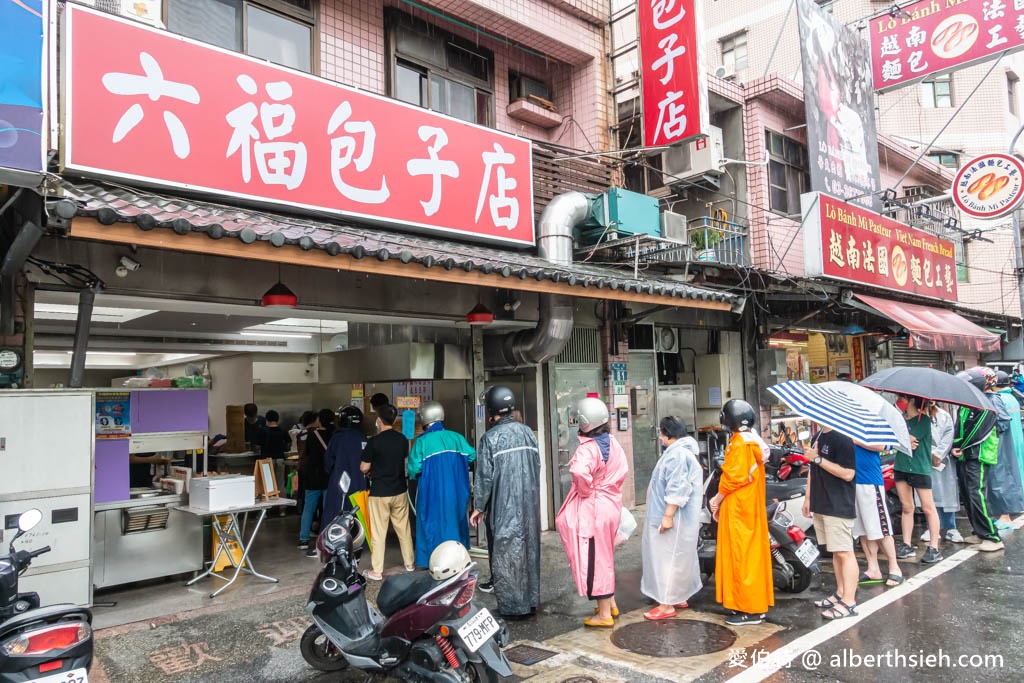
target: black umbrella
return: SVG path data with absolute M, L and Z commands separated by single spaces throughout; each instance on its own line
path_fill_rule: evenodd
M 860 385 L 876 390 L 915 396 L 939 402 L 943 402 L 985 410 L 993 410 L 992 406 L 985 394 L 971 384 L 955 376 L 931 368 L 911 367 L 893 367 L 875 373 L 861 381 Z

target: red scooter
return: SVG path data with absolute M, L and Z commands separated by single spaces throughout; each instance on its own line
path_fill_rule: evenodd
M 375 609 L 365 600 L 365 580 L 357 568 L 366 538 L 354 510 L 344 512 L 323 529 L 316 544 L 325 565 L 316 578 L 306 608 L 313 622 L 300 639 L 300 650 L 306 662 L 320 671 L 339 671 L 349 667 L 406 681 L 420 682 L 473 683 L 499 680 L 513 675 L 509 662 L 501 650 L 508 642 L 506 625 L 486 609 L 471 604 L 479 577 L 472 563 L 447 580 L 434 580 L 428 571 L 416 571 L 390 576 L 383 582 Z

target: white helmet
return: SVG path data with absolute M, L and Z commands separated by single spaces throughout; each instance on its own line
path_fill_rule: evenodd
M 465 547 L 457 541 L 451 540 L 442 543 L 432 552 L 429 561 L 429 571 L 432 578 L 436 581 L 441 581 L 449 579 L 459 574 L 471 564 L 471 558 Z
M 608 423 L 610 418 L 607 406 L 604 402 L 597 398 L 589 397 L 581 400 L 577 403 L 576 410 L 576 418 L 580 433 L 586 434 L 603 425 Z

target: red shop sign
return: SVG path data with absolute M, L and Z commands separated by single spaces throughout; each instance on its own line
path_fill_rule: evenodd
M 870 21 L 870 37 L 874 86 L 876 91 L 886 91 L 934 74 L 954 70 L 995 56 L 1007 50 L 1014 51 L 1024 48 L 1024 3 L 1019 0 L 921 0 L 901 6 L 898 11 L 883 14 Z
M 821 276 L 951 301 L 957 301 L 956 261 L 953 243 L 870 211 L 819 193 L 809 193 L 802 196 L 806 276 Z
M 529 141 L 177 36 L 132 22 L 68 4 L 64 16 L 64 164 L 67 169 L 151 185 L 167 186 L 352 217 L 470 240 L 520 245 L 534 245 L 531 148 Z
M 701 0 L 640 0 L 638 7 L 639 37 L 642 88 L 644 145 L 650 147 L 678 143 L 707 134 L 706 127 L 708 119 L 707 84 L 702 62 L 702 44 L 698 37 L 698 27 L 703 25 L 699 16 Z

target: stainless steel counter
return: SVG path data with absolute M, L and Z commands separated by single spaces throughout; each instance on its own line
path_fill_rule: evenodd
M 94 508 L 93 543 L 93 584 L 99 588 L 201 570 L 203 565 L 203 531 L 202 520 L 174 509 L 188 503 L 188 494 L 170 494 L 155 490 L 147 493 L 134 492 L 131 500 L 97 504 Z

